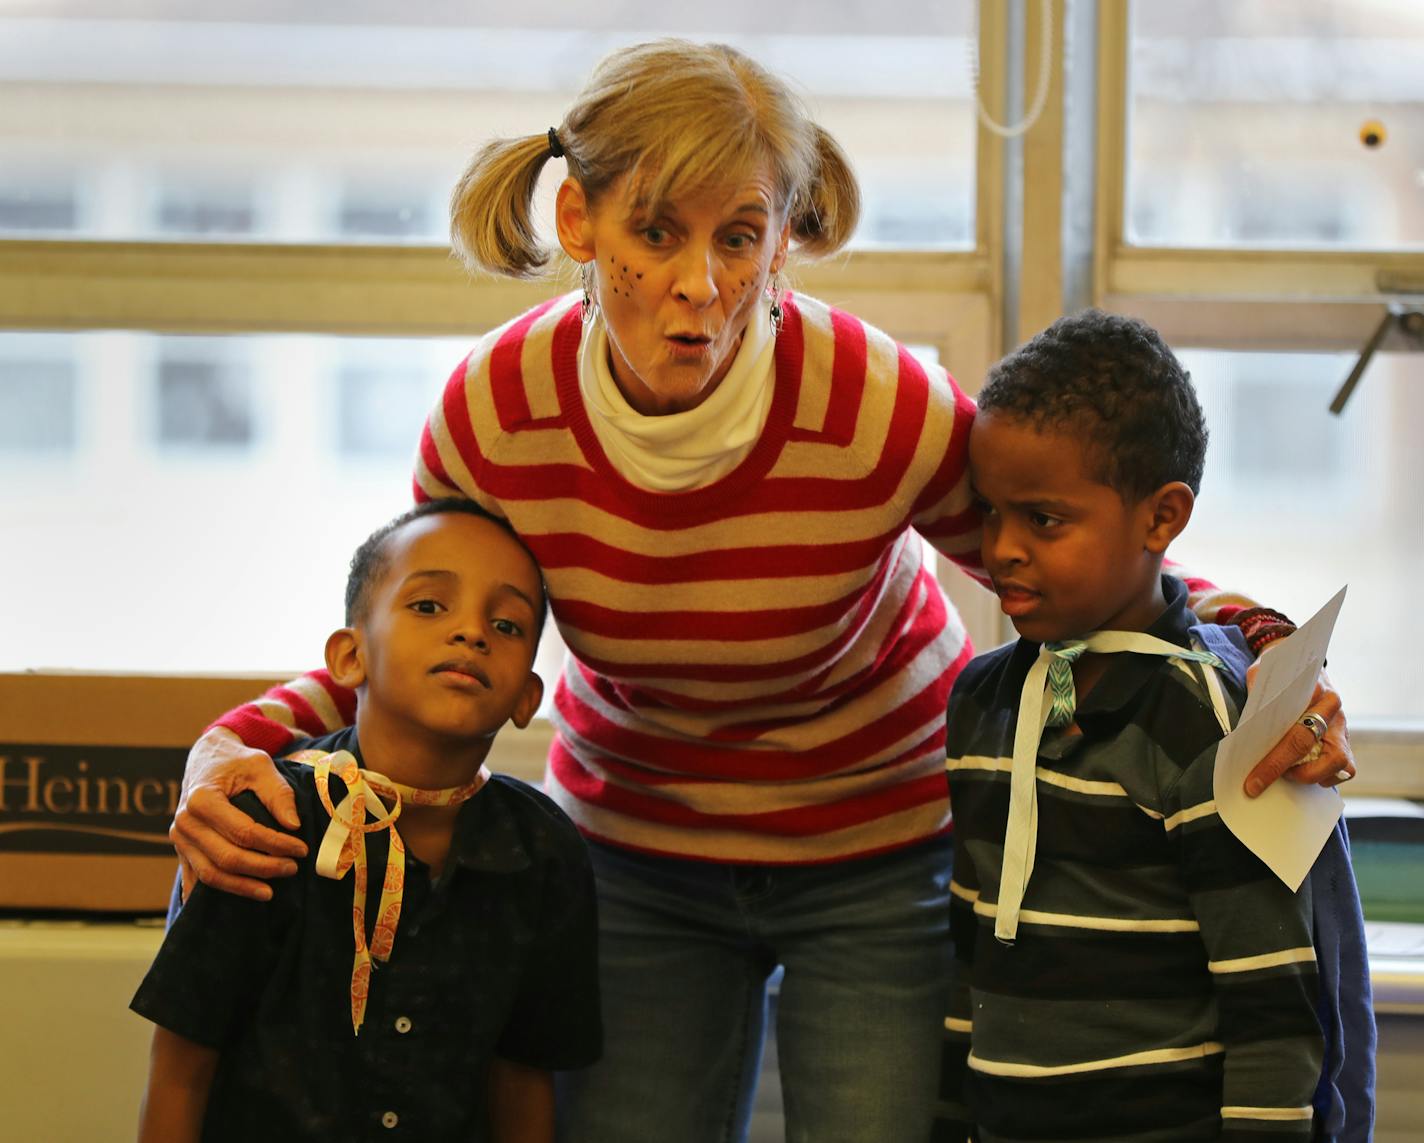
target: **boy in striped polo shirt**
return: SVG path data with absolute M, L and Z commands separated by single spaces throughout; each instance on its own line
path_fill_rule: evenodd
M 952 924 L 957 951 L 938 1139 L 997 1141 L 1056 1139 L 1115 1141 L 1311 1139 L 1323 1051 L 1309 893 L 1293 893 L 1232 835 L 1215 812 L 1212 785 L 1216 745 L 1239 714 L 1248 659 L 1236 628 L 1196 627 L 1181 581 L 1162 574 L 1163 554 L 1189 521 L 1203 470 L 1207 432 L 1189 377 L 1155 331 L 1134 320 L 1091 312 L 1060 320 L 995 367 L 981 396 L 970 445 L 971 474 L 984 522 L 983 557 L 1004 609 L 1022 638 L 976 659 L 959 677 L 948 707 L 949 779 L 956 826 Z

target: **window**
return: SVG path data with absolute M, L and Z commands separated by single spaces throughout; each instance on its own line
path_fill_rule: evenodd
M 799 12 L 737 2 L 706 18 L 645 0 L 557 19 L 444 0 L 411 9 L 376 0 L 307 3 L 295 17 L 269 4 L 145 0 L 105 19 L 78 5 L 0 19 L 0 199 L 41 205 L 0 213 L 0 329 L 79 331 L 11 337 L 60 339 L 74 357 L 68 496 L 28 510 L 23 485 L 0 486 L 0 524 L 23 542 L 83 562 L 77 538 L 42 532 L 74 521 L 106 554 L 109 627 L 99 639 L 40 625 L 13 601 L 65 589 L 67 575 L 13 568 L 0 584 L 4 668 L 38 664 L 129 670 L 286 670 L 310 666 L 329 626 L 349 552 L 373 526 L 405 507 L 418 429 L 440 385 L 477 335 L 573 283 L 470 280 L 445 248 L 449 190 L 473 150 L 487 135 L 538 132 L 559 121 L 572 91 L 600 56 L 622 43 L 668 33 L 729 39 L 792 81 L 859 167 L 867 206 L 855 251 L 831 265 L 796 268 L 795 288 L 827 298 L 908 341 L 930 345 L 972 386 L 993 358 L 998 282 L 988 217 L 977 206 L 999 180 L 998 152 L 979 149 L 967 68 L 969 6 L 902 0 L 878 8 L 873 38 L 858 10 L 818 8 L 813 32 Z M 1004 19 L 988 9 L 981 32 L 984 53 L 1002 50 Z M 950 570 L 945 578 L 971 611 L 983 594 Z M 305 562 L 298 577 L 280 556 L 299 537 Z M 25 434 L 59 439 L 27 405 Z M 560 170 L 552 163 L 540 192 L 545 217 Z M 230 556 L 235 520 L 254 541 Z M 62 403 L 63 384 L 49 383 L 50 400 Z
M 1211 436 L 1202 493 L 1189 528 L 1174 548 L 1175 555 L 1224 586 L 1238 588 L 1303 622 L 1345 583 L 1350 588 L 1330 649 L 1331 676 L 1345 696 L 1352 725 L 1384 720 L 1424 719 L 1424 710 L 1409 672 L 1400 670 L 1398 651 L 1424 638 L 1424 620 L 1399 603 L 1412 597 L 1411 581 L 1424 551 L 1424 533 L 1410 500 L 1424 470 L 1406 434 L 1389 431 L 1394 423 L 1419 423 L 1424 403 L 1415 397 L 1417 360 L 1397 354 L 1379 355 L 1340 418 L 1328 412 L 1329 403 L 1354 361 L 1350 354 L 1246 353 L 1188 349 L 1181 352 L 1206 412 Z
M 256 209 L 251 190 L 239 181 L 237 185 L 197 182 L 179 178 L 162 181 L 154 214 L 154 231 L 162 235 L 215 236 L 251 235 L 256 228 Z
M 66 233 L 77 229 L 79 222 L 79 207 L 73 186 L 61 177 L 12 169 L 8 174 L 0 175 L 0 233 L 12 232 L 37 235 Z
M 0 530 L 8 551 L 35 555 L 0 562 L 0 671 L 42 666 L 125 671 L 294 671 L 318 666 L 326 634 L 340 624 L 347 561 L 358 544 L 378 525 L 409 506 L 412 459 L 421 421 L 469 344 L 438 339 L 387 340 L 256 334 L 218 339 L 109 332 L 69 334 L 29 333 L 0 336 Z M 385 415 L 401 419 L 399 438 L 367 437 L 377 447 L 352 451 L 342 441 L 345 413 L 331 402 L 351 361 L 404 361 L 403 371 L 376 373 L 378 400 L 362 415 L 369 432 Z M 35 468 L 34 452 L 14 450 L 63 450 L 64 469 Z M 47 606 L 44 601 L 85 600 L 80 608 Z
M 445 195 L 435 196 L 419 188 L 404 189 L 382 185 L 375 179 L 365 180 L 355 177 L 347 180 L 341 188 L 332 232 L 345 238 L 375 241 L 407 241 L 440 242 L 448 230 Z
M 1278 354 L 1215 354 L 1183 351 L 1183 358 L 1191 370 L 1204 406 L 1213 411 L 1212 451 L 1233 491 L 1268 489 L 1277 495 L 1297 496 L 1302 487 L 1308 487 L 1317 506 L 1342 508 L 1359 500 L 1364 490 L 1368 432 L 1359 431 L 1361 425 L 1377 419 L 1377 394 L 1356 404 L 1344 426 L 1332 418 L 1327 407 L 1351 363 L 1338 355 Z
M 1390 0 L 1226 3 L 1202 0 L 1167 5 L 1133 0 L 1130 11 L 1127 194 L 1130 242 L 1145 245 L 1190 246 L 1285 244 L 1301 247 L 1424 248 L 1424 199 L 1420 179 L 1424 141 L 1424 9 Z M 1180 187 L 1166 210 L 1153 185 Z
M 43 347 L 34 347 L 37 352 L 27 354 L 23 339 L 0 334 L 0 466 L 73 454 L 78 440 L 78 380 L 73 362 L 62 355 L 43 354 Z
M 444 240 L 444 202 L 469 153 L 488 136 L 537 133 L 560 120 L 568 99 L 599 58 L 621 44 L 668 34 L 719 38 L 748 48 L 767 65 L 793 80 L 865 173 L 866 191 L 883 206 L 868 219 L 861 244 L 968 249 L 975 246 L 975 131 L 965 54 L 971 8 L 925 0 L 895 0 L 876 9 L 874 35 L 866 35 L 866 10 L 857 8 L 769 8 L 740 0 L 711 12 L 686 13 L 653 0 L 567 10 L 538 6 L 531 11 L 442 0 L 413 8 L 381 0 L 305 3 L 291 15 L 266 2 L 143 0 L 100 18 L 92 6 L 29 6 L 36 15 L 4 17 L 0 49 L 0 171 L 18 158 L 62 146 L 80 185 L 101 207 L 79 223 L 81 234 L 117 238 L 188 235 L 290 242 Z M 34 229 L 0 213 L 0 233 Z M 930 200 L 929 229 L 910 229 L 895 219 L 923 220 Z M 161 186 L 150 216 L 143 210 L 150 185 Z M 379 177 L 346 182 L 354 169 Z
M 1100 107 L 1095 300 L 1148 319 L 1184 354 L 1198 386 L 1213 432 L 1205 490 L 1182 551 L 1191 566 L 1293 614 L 1310 614 L 1347 581 L 1351 587 L 1331 651 L 1331 672 L 1347 697 L 1353 727 L 1424 725 L 1424 701 L 1407 685 L 1406 650 L 1424 635 L 1413 609 L 1409 578 L 1424 537 L 1409 491 L 1420 483 L 1416 443 L 1424 420 L 1424 358 L 1403 337 L 1388 339 L 1339 416 L 1328 409 L 1388 304 L 1411 306 L 1424 285 L 1424 17 L 1417 5 L 1337 0 L 1153 3 L 1127 0 L 1100 6 L 1099 59 L 1106 98 Z
M 336 423 L 335 446 L 342 460 L 361 464 L 370 459 L 396 460 L 408 467 L 414 456 L 419 435 L 435 398 L 432 383 L 445 375 L 439 370 L 425 370 L 408 360 L 400 360 L 390 351 L 391 343 L 360 343 L 359 352 L 345 351 L 334 375 Z M 452 355 L 446 366 L 451 369 L 459 358 Z
M 242 362 L 224 350 L 199 343 L 169 341 L 161 348 L 155 379 L 156 441 L 159 445 L 208 449 L 247 446 L 254 440 L 256 415 L 252 379 Z

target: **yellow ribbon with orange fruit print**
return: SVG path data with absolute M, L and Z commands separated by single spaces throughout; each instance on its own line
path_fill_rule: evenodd
M 401 910 L 405 871 L 405 845 L 394 826 L 404 802 L 427 806 L 454 806 L 471 798 L 491 777 L 483 765 L 471 781 L 459 787 L 431 790 L 402 785 L 376 772 L 362 769 L 350 751 L 303 750 L 289 755 L 289 759 L 313 767 L 318 796 L 331 819 L 319 848 L 316 863 L 317 875 L 338 881 L 354 869 L 353 918 L 355 949 L 350 993 L 353 1034 L 359 1034 L 367 1004 L 373 959 L 384 963 L 390 958 Z M 390 829 L 390 843 L 375 927 L 368 947 L 366 931 L 367 856 L 365 834 Z M 347 794 L 339 804 L 332 804 L 328 780 L 333 772 L 346 786 Z M 389 811 L 383 797 L 391 803 Z

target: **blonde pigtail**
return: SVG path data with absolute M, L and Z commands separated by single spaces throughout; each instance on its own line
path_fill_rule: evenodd
M 849 240 L 859 221 L 861 205 L 859 185 L 848 157 L 833 137 L 818 125 L 812 124 L 817 160 L 813 173 L 807 185 L 791 206 L 791 233 L 800 254 L 814 258 L 827 256 L 841 249 Z
M 454 249 L 469 268 L 516 278 L 532 278 L 544 271 L 551 254 L 540 241 L 534 224 L 533 201 L 537 182 L 547 160 L 552 157 L 549 136 L 539 135 L 513 139 L 493 140 L 478 151 L 457 184 L 451 198 L 451 238 Z

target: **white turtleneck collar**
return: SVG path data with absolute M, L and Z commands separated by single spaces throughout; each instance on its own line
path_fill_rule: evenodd
M 736 467 L 753 448 L 763 428 L 774 393 L 774 339 L 766 306 L 756 305 L 730 369 L 706 400 L 689 411 L 649 417 L 634 410 L 619 389 L 610 368 L 608 335 L 600 314 L 585 331 L 580 346 L 578 373 L 580 388 L 594 432 L 613 466 L 634 485 L 653 491 L 684 491 L 710 484 Z

